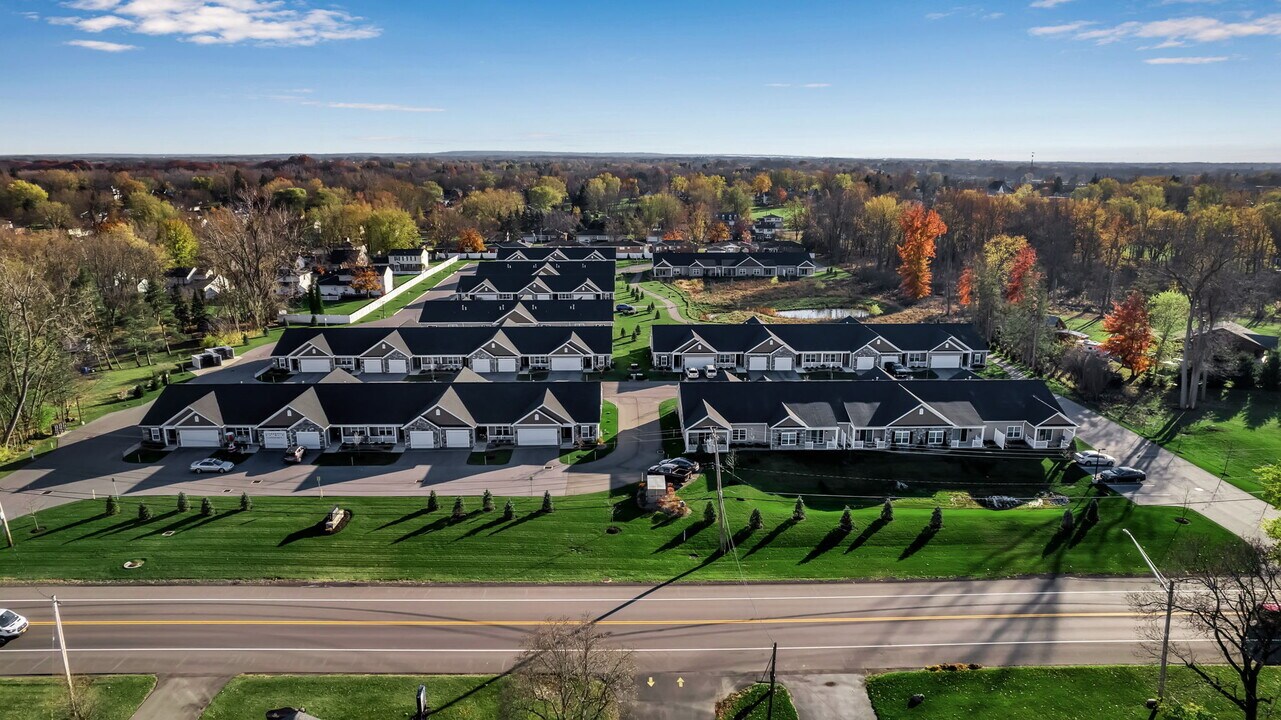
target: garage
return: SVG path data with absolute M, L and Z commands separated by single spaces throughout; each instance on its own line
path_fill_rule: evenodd
M 267 449 L 285 449 L 288 445 L 288 434 L 286 430 L 265 430 L 263 433 L 263 447 Z
M 932 355 L 930 359 L 930 367 L 937 368 L 961 368 L 961 354 L 951 353 L 942 354 Z
M 487 358 L 483 359 L 478 358 L 472 360 L 472 370 L 478 373 L 488 373 L 493 372 L 493 364 L 492 360 Z
M 328 373 L 331 369 L 331 364 L 329 359 L 300 359 L 298 363 L 299 372 L 304 373 Z
M 216 429 L 180 429 L 178 432 L 178 444 L 183 447 L 220 447 L 220 431 Z
M 875 365 L 875 358 L 870 356 L 861 356 L 856 358 L 855 367 L 860 371 L 873 369 Z
M 387 359 L 387 372 L 389 373 L 408 374 L 408 362 L 404 359 Z
M 470 448 L 472 444 L 471 439 L 471 433 L 470 429 L 446 429 L 445 436 L 446 447 L 453 448 Z
M 303 448 L 312 449 L 319 449 L 322 447 L 321 440 L 321 433 L 317 431 L 300 431 L 295 434 L 296 443 Z
M 582 357 L 552 357 L 550 360 L 550 369 L 553 371 L 581 371 L 583 367 Z
M 767 371 L 769 368 L 769 356 L 748 356 L 748 370 L 753 371 Z
M 776 356 L 772 358 L 772 370 L 777 371 L 792 371 L 794 368 L 794 358 L 790 356 Z
M 499 358 L 497 361 L 497 368 L 498 372 L 517 372 L 517 360 L 514 358 Z
M 697 368 L 701 370 L 707 366 L 715 363 L 715 355 L 684 355 L 684 368 Z
M 550 428 L 516 428 L 517 446 L 559 446 L 560 429 L 556 427 Z
M 380 373 L 384 372 L 381 358 L 366 358 L 362 360 L 362 368 L 365 373 Z
M 436 435 L 433 431 L 413 430 L 408 432 L 408 447 L 411 449 L 433 449 L 436 445 Z

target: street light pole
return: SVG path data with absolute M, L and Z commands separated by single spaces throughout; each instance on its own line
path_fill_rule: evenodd
M 1163 701 L 1166 687 L 1169 649 L 1174 599 L 1175 581 L 1162 575 L 1134 536 L 1126 529 L 1121 530 L 1133 542 L 1158 583 L 1167 593 L 1158 687 L 1158 701 Z

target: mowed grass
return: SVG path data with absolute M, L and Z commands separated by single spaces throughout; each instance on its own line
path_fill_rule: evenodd
M 1099 342 L 1105 341 L 1110 335 L 1103 329 L 1103 316 L 1092 313 L 1082 312 L 1059 315 L 1068 329 L 1085 333 L 1093 340 Z
M 639 308 L 639 312 L 632 315 L 615 314 L 613 326 L 613 354 L 614 368 L 605 374 L 603 380 L 627 380 L 629 367 L 633 363 L 639 364 L 642 371 L 649 375 L 652 369 L 649 348 L 651 326 L 658 324 L 671 324 L 675 322 L 659 302 L 642 293 L 640 301 L 631 297 L 628 284 L 616 275 L 615 292 L 615 304 L 624 303 Z M 658 316 L 647 310 L 650 303 L 654 303 Z
M 1150 720 L 1152 715 L 1143 702 L 1156 695 L 1158 668 L 1153 666 L 1094 666 L 1090 667 L 1045 667 L 1001 668 L 953 672 L 899 672 L 867 677 L 867 689 L 879 720 L 1021 720 L 1028 717 L 1040 720 L 1079 720 L 1084 717 L 1111 720 Z M 1171 666 L 1168 695 L 1175 700 L 1201 705 L 1216 718 L 1240 717 L 1240 711 L 1219 696 L 1184 667 Z M 1281 692 L 1281 669 L 1265 668 L 1260 687 L 1266 696 Z M 926 701 L 914 709 L 907 708 L 908 699 L 915 693 L 925 694 Z M 1219 676 L 1232 685 L 1231 674 L 1220 669 Z
M 798 715 L 786 687 L 780 684 L 776 685 L 771 710 L 769 686 L 767 683 L 756 683 L 735 693 L 717 704 L 717 720 L 797 720 Z
M 383 306 L 352 324 L 357 325 L 391 316 L 403 309 L 417 300 L 425 293 L 447 278 L 476 263 L 472 262 L 454 265 L 439 272 L 432 274 L 415 285 L 413 289 L 405 292 Z M 405 278 L 407 282 L 412 277 L 398 276 L 398 278 Z
M 634 485 L 607 493 L 556 498 L 554 513 L 539 513 L 540 497 L 512 497 L 517 517 L 505 522 L 499 512 L 481 513 L 479 498 L 466 498 L 467 518 L 451 519 L 452 497 L 442 495 L 437 512 L 427 512 L 425 497 L 255 497 L 253 510 L 240 512 L 233 495 L 213 498 L 219 514 L 206 518 L 196 512 L 176 513 L 174 496 L 146 496 L 155 518 L 138 522 L 138 498 L 125 496 L 119 516 L 103 516 L 104 501 L 83 501 L 40 511 L 43 533 L 34 534 L 30 515 L 14 521 L 16 545 L 0 568 L 1 579 L 16 581 L 209 581 L 254 580 L 485 582 L 586 582 L 737 581 L 740 566 L 718 554 L 717 528 L 702 521 L 704 506 L 713 496 L 700 478 L 680 490 L 693 512 L 681 520 L 640 512 L 634 501 Z M 1174 573 L 1174 550 L 1185 541 L 1212 547 L 1240 542 L 1224 529 L 1191 512 L 1189 525 L 1177 524 L 1180 508 L 1135 506 L 1121 497 L 1102 500 L 1100 522 L 1064 537 L 1059 531 L 1063 508 L 999 511 L 945 506 L 943 529 L 935 534 L 924 531 L 934 503 L 904 500 L 890 523 L 879 523 L 880 503 L 811 495 L 806 520 L 792 520 L 794 498 L 739 484 L 725 488 L 728 518 L 744 577 L 753 580 L 964 577 L 987 578 L 1055 573 L 1140 575 L 1147 569 L 1120 531 L 1126 527 L 1142 540 L 1158 564 Z M 351 521 L 338 535 L 322 535 L 320 522 L 335 503 L 353 512 Z M 842 507 L 853 504 L 854 532 L 836 531 Z M 761 511 L 765 527 L 754 532 L 747 527 L 753 507 Z M 141 569 L 124 570 L 123 562 L 144 559 Z M 1072 506 L 1079 517 L 1086 501 L 1080 497 Z M 494 505 L 501 509 L 508 498 L 499 496 Z
M 0 677 L 0 715 L 6 720 L 48 720 L 66 717 L 66 686 L 63 676 L 43 676 L 39 677 Z M 151 675 L 112 675 L 77 679 L 79 698 L 84 706 L 93 710 L 92 717 L 96 720 L 129 720 L 155 686 L 156 678 Z
M 600 428 L 600 439 L 602 444 L 596 448 L 573 450 L 566 452 L 559 457 L 561 463 L 571 465 L 588 463 L 606 456 L 616 449 L 619 419 L 617 406 L 605 400 L 602 404 Z
M 501 683 L 488 676 L 445 675 L 425 676 L 381 675 L 243 675 L 232 679 L 214 699 L 202 715 L 202 720 L 259 720 L 269 710 L 283 707 L 306 708 L 308 714 L 328 720 L 367 718 L 387 719 L 412 717 L 416 711 L 416 696 L 419 685 L 425 685 L 432 718 L 442 720 L 491 720 L 499 716 L 498 699 Z

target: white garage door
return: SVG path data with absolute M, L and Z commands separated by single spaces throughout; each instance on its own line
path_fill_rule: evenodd
M 875 364 L 875 358 L 870 356 L 861 356 L 856 358 L 856 369 L 861 370 L 872 370 Z
M 522 446 L 559 446 L 560 428 L 516 428 L 517 445 Z
M 959 354 L 942 354 L 931 356 L 930 366 L 936 368 L 957 368 L 961 367 L 961 358 Z
M 550 368 L 554 371 L 577 371 L 583 369 L 582 357 L 552 357 L 550 361 Z
M 435 447 L 435 433 L 431 431 L 410 431 L 408 441 L 409 448 L 414 449 L 430 449 Z
M 769 360 L 768 356 L 749 356 L 748 361 L 748 370 L 764 371 L 769 369 Z
M 367 358 L 362 360 L 362 367 L 364 372 L 369 373 L 383 373 L 382 358 Z
M 472 370 L 478 373 L 488 373 L 493 371 L 492 366 L 492 360 L 488 359 L 472 359 Z
M 328 373 L 331 369 L 330 359 L 301 359 L 299 362 L 299 372 L 306 373 Z
M 471 447 L 471 435 L 469 429 L 450 429 L 445 431 L 445 435 L 446 447 L 455 448 L 467 448 Z
M 498 372 L 517 372 L 517 360 L 514 358 L 499 358 L 497 361 L 497 368 Z
M 776 356 L 772 358 L 772 369 L 776 371 L 791 371 L 794 367 L 794 359 L 789 356 Z
M 283 430 L 266 430 L 263 434 L 263 447 L 269 449 L 282 449 L 286 447 L 288 443 L 288 438 L 287 431 Z
M 320 432 L 312 431 L 300 431 L 295 434 L 295 438 L 298 445 L 304 448 L 313 449 L 319 449 L 322 447 L 321 442 L 321 436 Z
M 185 447 L 220 447 L 220 431 L 216 429 L 180 429 L 178 432 L 178 441 L 180 446 Z
M 404 374 L 408 373 L 408 364 L 406 359 L 389 359 L 387 362 L 387 371 L 390 373 L 397 373 Z
M 704 368 L 710 364 L 714 364 L 715 360 L 715 355 L 684 355 L 684 367 L 688 368 L 692 367 L 700 369 Z

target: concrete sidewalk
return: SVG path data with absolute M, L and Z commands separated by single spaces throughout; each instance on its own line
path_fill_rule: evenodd
M 213 698 L 231 678 L 227 676 L 160 676 L 155 688 L 133 716 L 132 720 L 199 720 L 204 710 Z

